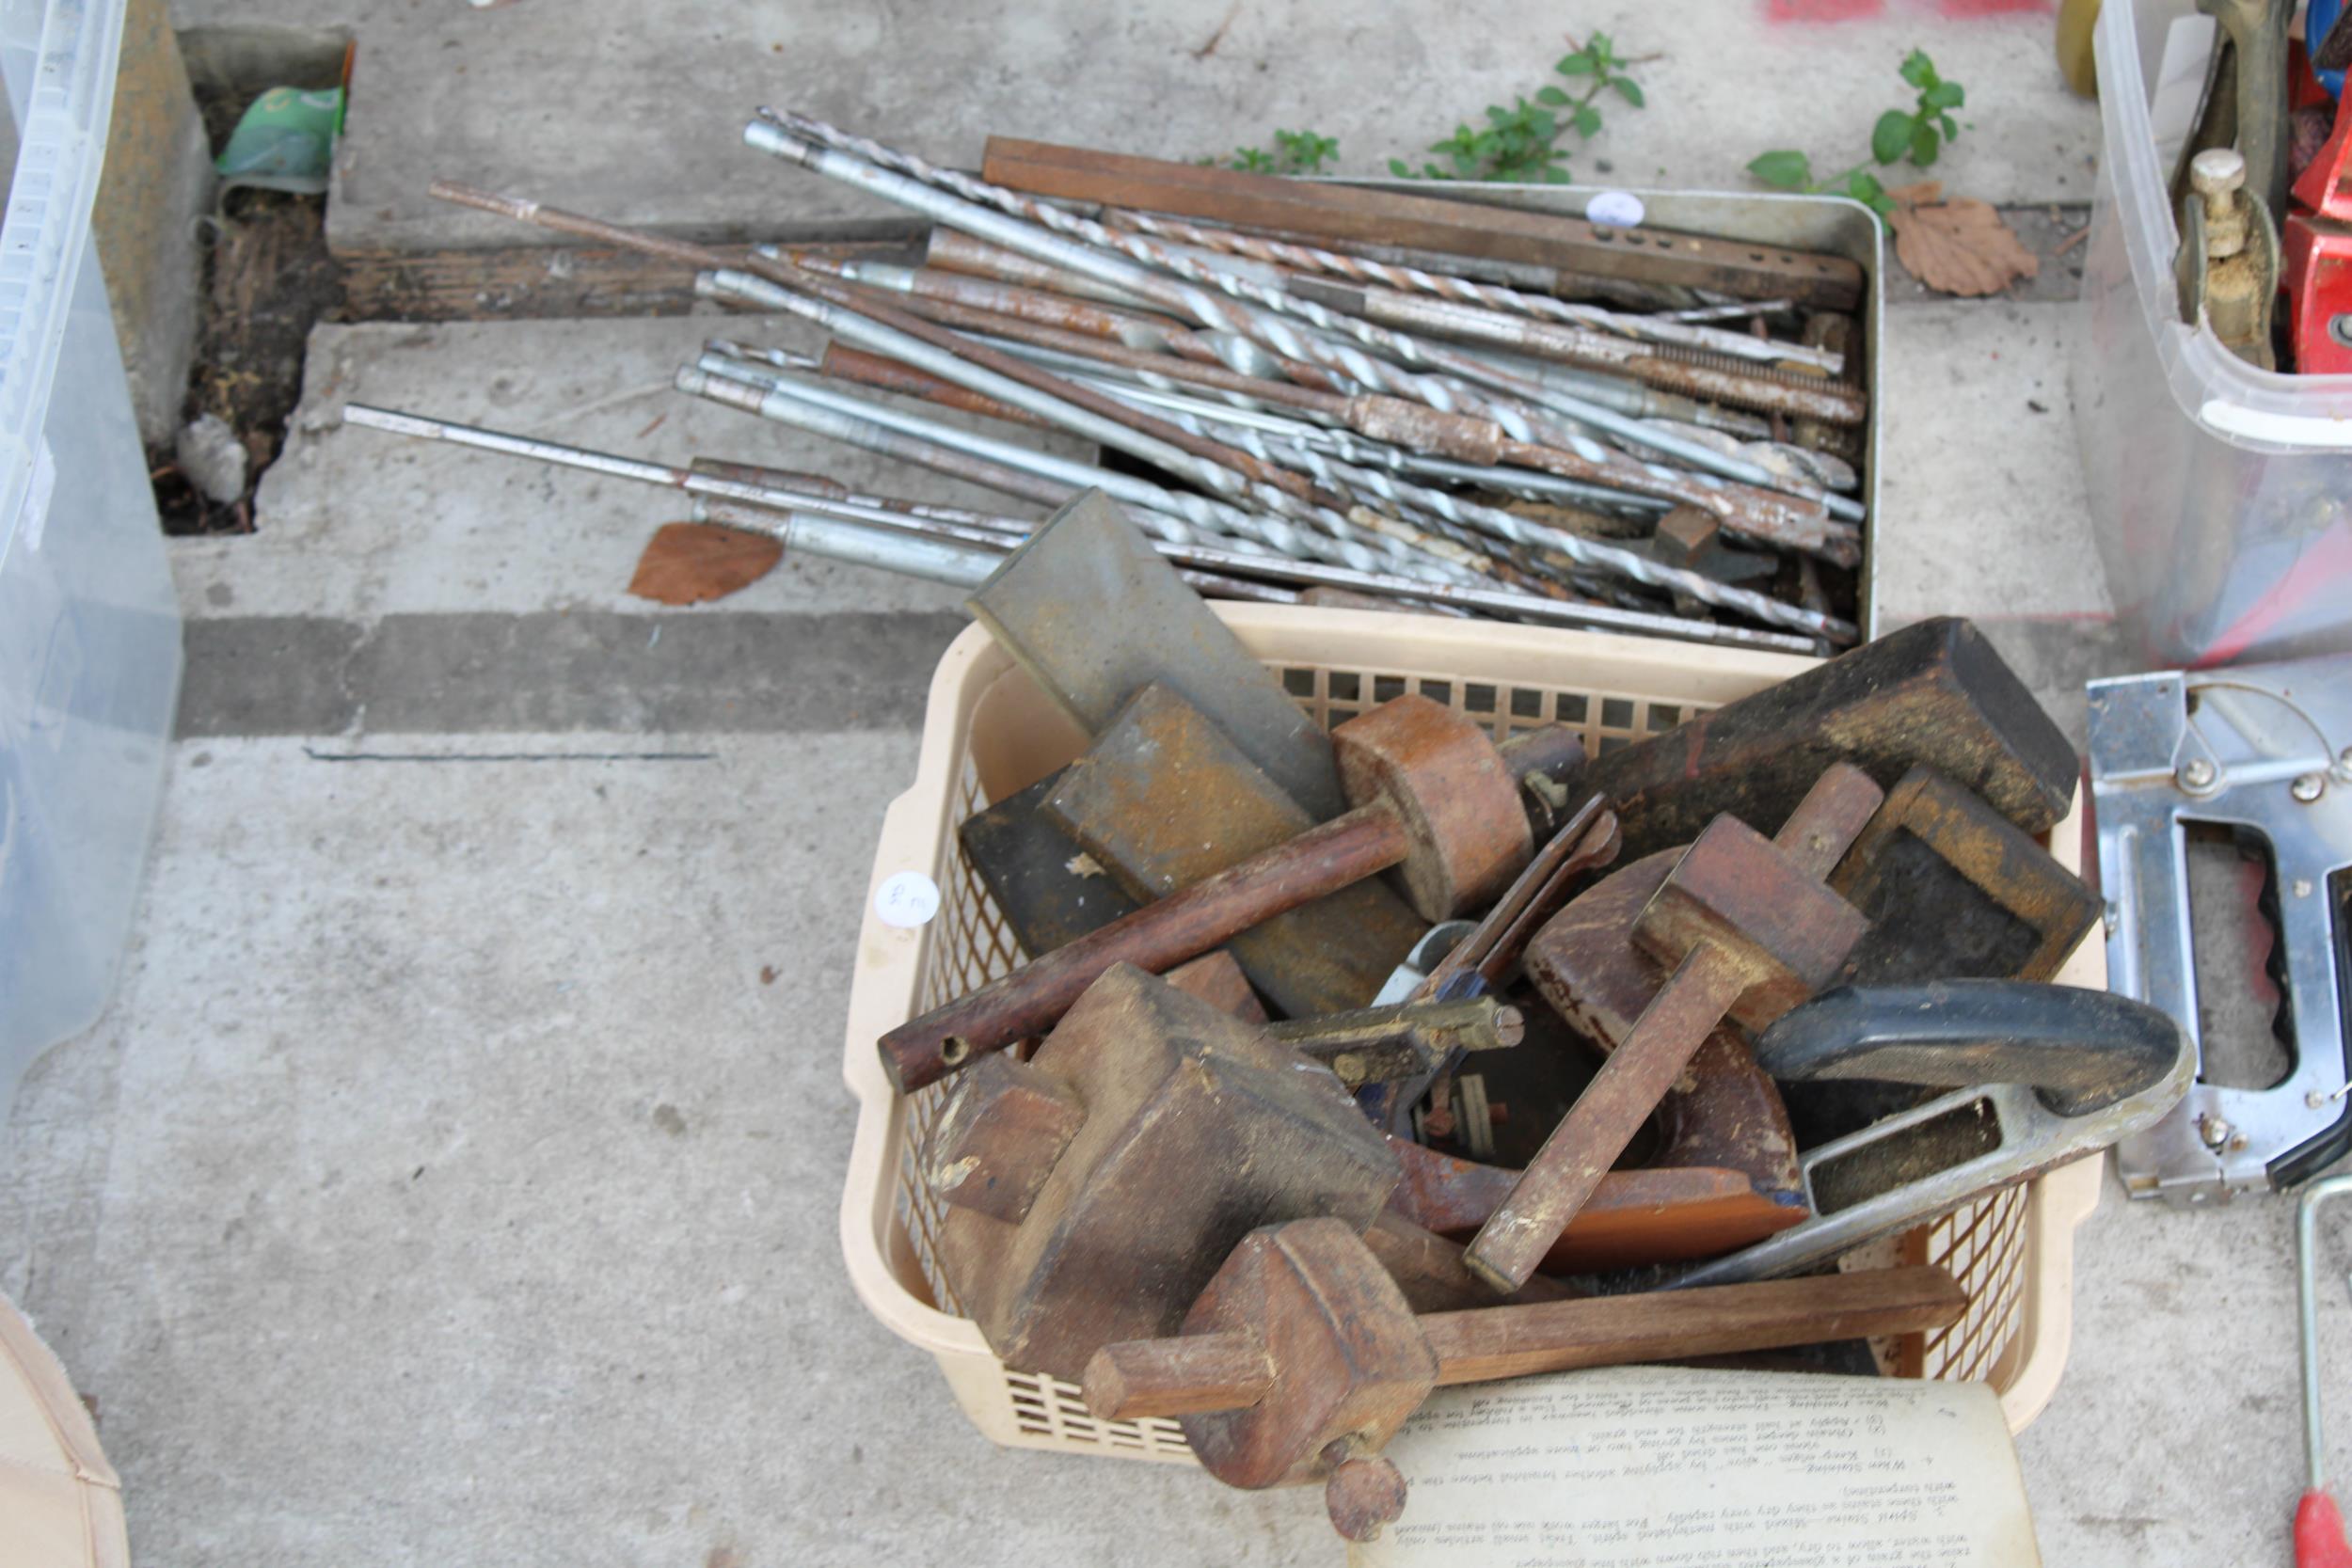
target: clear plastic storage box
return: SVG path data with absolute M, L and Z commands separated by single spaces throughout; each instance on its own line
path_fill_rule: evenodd
M 2174 276 L 2178 227 L 2167 198 L 2169 178 L 2195 109 L 2216 25 L 2188 0 L 2106 0 L 2094 35 L 2105 140 L 2083 281 L 2081 329 L 2074 346 L 2073 388 L 2094 531 L 2117 608 L 2151 669 L 2282 658 L 2352 648 L 2352 376 L 2300 376 L 2262 372 L 2233 356 L 2208 330 L 2181 324 Z
M 0 0 L 0 58 L 17 150 L 0 240 L 0 1117 L 5 1115 L 24 1069 L 41 1050 L 92 1022 L 112 989 L 153 825 L 182 662 L 179 615 L 90 224 L 112 105 L 123 0 Z

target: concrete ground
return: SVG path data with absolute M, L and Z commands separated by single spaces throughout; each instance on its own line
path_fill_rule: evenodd
M 172 0 L 176 24 L 217 33 L 346 28 L 358 40 L 354 100 L 337 166 L 329 239 L 340 252 L 532 243 L 517 227 L 432 201 L 425 189 L 436 177 L 494 186 L 525 180 L 538 198 L 610 218 L 722 237 L 887 220 L 888 208 L 743 154 L 741 122 L 762 103 L 800 108 L 937 158 L 973 162 L 991 133 L 1184 158 L 1270 142 L 1275 128 L 1311 128 L 1340 139 L 1343 172 L 1373 174 L 1546 82 L 1569 36 L 1608 31 L 1648 91 L 1645 110 L 1613 102 L 1579 178 L 1629 184 L 1741 190 L 1748 160 L 1772 148 L 1805 149 L 1826 173 L 1863 158 L 1877 112 L 1911 103 L 1896 67 L 1920 46 L 1969 91 L 1962 148 L 1969 193 L 1999 203 L 2085 200 L 2099 135 L 2096 109 L 2057 88 L 2048 19 L 2030 0 L 1738 0 L 1663 8 L 1622 0 L 1559 10 L 1445 2 L 1393 14 L 1319 0 L 1181 0 L 1109 9 L 1086 0 L 1049 0 L 1015 8 L 812 1 L 749 10 L 730 0 L 677 0 L 655 8 L 588 0 L 497 0 L 469 7 L 407 0 Z
M 834 1227 L 852 1117 L 836 1071 L 854 934 L 882 808 L 911 778 L 927 673 L 961 623 L 952 592 L 799 560 L 721 605 L 665 611 L 621 593 L 646 532 L 683 511 L 661 493 L 340 426 L 355 398 L 675 460 L 707 451 L 882 484 L 882 469 L 666 389 L 707 320 L 323 327 L 292 447 L 265 482 L 254 536 L 174 544 L 191 666 L 150 884 L 119 997 L 100 1023 L 33 1067 L 0 1139 L 0 1276 L 98 1405 L 141 1561 L 174 1565 L 384 1562 L 1330 1564 L 1340 1554 L 1310 1494 L 1239 1495 L 1184 1469 L 993 1449 L 970 1432 L 927 1358 L 879 1329 L 848 1290 Z M 181 20 L 356 21 L 365 82 L 336 212 L 390 243 L 464 243 L 465 222 L 411 199 L 425 172 L 529 177 L 548 198 L 691 228 L 749 223 L 782 184 L 720 186 L 742 108 L 810 83 L 815 107 L 964 156 L 986 127 L 1167 150 L 1201 150 L 1279 123 L 1338 130 L 1351 153 L 1540 75 L 1556 24 L 1435 13 L 1404 29 L 1306 7 L 1040 10 L 989 28 L 902 8 L 814 8 L 752 51 L 736 8 L 684 6 L 596 23 L 541 0 L 465 10 L 385 1 L 182 0 Z M 2111 1194 L 2080 1235 L 2068 1377 L 2020 1449 L 2048 1563 L 2283 1565 L 2299 1468 L 2287 1205 L 2182 1216 Z M 2063 302 L 1903 303 L 1887 324 L 1881 594 L 1890 625 L 1937 611 L 1978 615 L 2079 737 L 2081 679 L 2126 667 L 2085 528 L 2064 371 Z M 1581 13 L 1632 53 L 1665 47 L 1647 114 L 1612 118 L 1620 169 L 1720 183 L 1757 147 L 1851 140 L 1853 83 L 1920 41 L 1972 89 L 1971 190 L 2000 200 L 2079 197 L 2096 130 L 2047 70 L 2047 15 L 1915 0 L 1829 8 L 1773 3 Z M 2323 1275 L 2328 1342 L 2352 1347 L 2342 1227 Z M 1865 11 L 1849 24 L 1772 24 L 1771 14 Z M 974 500 L 893 470 L 887 487 Z

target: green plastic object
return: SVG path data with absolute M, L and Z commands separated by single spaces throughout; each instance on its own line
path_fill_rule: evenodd
M 301 194 L 315 194 L 326 191 L 332 149 L 343 118 L 343 88 L 308 89 L 281 87 L 267 90 L 246 111 L 215 164 L 225 188 L 246 186 Z

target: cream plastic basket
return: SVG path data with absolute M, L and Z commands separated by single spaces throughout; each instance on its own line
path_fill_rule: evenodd
M 969 814 L 1060 767 L 1084 748 L 1083 733 L 1047 701 L 980 626 L 952 642 L 931 683 L 916 780 L 888 809 L 869 888 L 848 1019 L 843 1072 L 860 1111 L 839 1221 L 851 1284 L 881 1323 L 936 1359 L 961 1408 L 985 1436 L 1002 1445 L 1189 1462 L 1183 1435 L 1173 1420 L 1100 1421 L 1088 1415 L 1075 1386 L 1007 1369 L 961 1312 L 933 1261 L 937 1203 L 911 1179 L 911 1153 L 939 1110 L 944 1085 L 900 1098 L 882 1074 L 874 1041 L 892 1026 L 1010 969 L 1020 956 L 989 895 L 961 857 L 955 830 Z M 1417 691 L 1490 721 L 1498 736 L 1554 719 L 1578 726 L 1592 751 L 1620 746 L 1807 668 L 1802 657 L 1496 623 L 1351 610 L 1219 603 L 1216 611 L 1327 727 L 1401 692 Z M 2074 1232 L 2100 1199 L 2100 1162 L 2086 1159 L 1979 1202 L 1907 1239 L 1906 1255 L 1946 1264 L 1972 1297 L 1967 1314 L 1904 1358 L 1917 1375 L 1990 1382 L 2014 1431 L 2025 1427 L 2051 1398 L 2069 1351 Z M 874 913 L 874 895 L 887 878 L 910 870 L 934 879 L 942 895 L 937 916 L 917 929 L 888 926 Z M 2104 950 L 2091 942 L 2074 954 L 2061 978 L 2072 985 L 2105 986 Z M 2071 867 L 2081 863 L 2080 808 L 2053 833 L 2053 852 Z

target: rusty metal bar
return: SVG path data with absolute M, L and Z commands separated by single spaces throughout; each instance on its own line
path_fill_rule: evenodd
M 1523 261 L 1612 277 L 1719 290 L 1737 296 L 1790 293 L 1835 308 L 1851 309 L 1866 283 L 1861 267 L 1848 259 L 1650 227 L 1626 228 L 1505 207 L 1473 205 L 1400 190 L 1375 190 L 1329 182 L 1292 181 L 1085 149 L 991 137 L 983 170 L 994 182 L 1039 196 L 1168 211 L 1216 222 L 1238 221 Z
M 829 342 L 820 357 L 810 367 L 820 373 L 877 389 L 914 397 L 988 418 L 1041 429 L 1053 429 L 1049 421 L 1031 412 L 967 389 L 890 357 L 873 354 L 837 342 Z
M 1138 350 L 1165 348 L 1168 337 L 1191 331 L 1184 324 L 1163 316 L 1118 309 L 1056 293 L 932 268 L 914 268 L 863 259 L 847 259 L 762 245 L 752 253 L 852 283 L 991 312 L 1048 327 L 1088 335 Z

